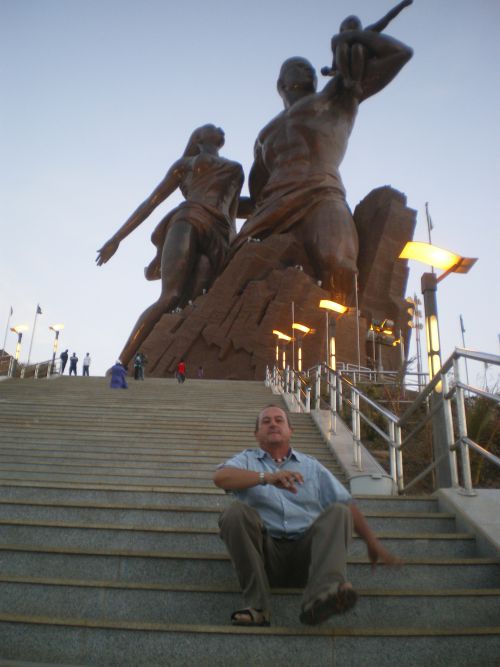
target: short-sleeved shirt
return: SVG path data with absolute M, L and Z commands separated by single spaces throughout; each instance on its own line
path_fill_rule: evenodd
M 219 469 L 229 467 L 254 471 L 274 473 L 281 469 L 300 472 L 304 479 L 303 484 L 297 484 L 297 494 L 270 485 L 259 485 L 242 490 L 231 491 L 237 499 L 246 503 L 258 511 L 270 535 L 279 538 L 295 539 L 301 536 L 327 507 L 336 502 L 347 504 L 352 502 L 351 495 L 326 467 L 314 458 L 293 449 L 285 462 L 278 466 L 267 452 L 260 449 L 247 449 L 218 466 Z

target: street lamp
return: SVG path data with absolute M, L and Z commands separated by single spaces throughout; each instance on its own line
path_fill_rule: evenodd
M 424 273 L 421 278 L 421 287 L 424 298 L 425 326 L 427 342 L 428 362 L 430 380 L 434 377 L 441 367 L 441 362 L 437 300 L 436 296 L 438 283 L 451 273 L 467 273 L 477 260 L 477 258 L 467 258 L 428 243 L 418 242 L 408 242 L 403 249 L 399 257 L 403 259 L 412 259 L 442 269 L 443 273 L 438 277 L 433 273 Z M 436 386 L 436 391 L 441 391 L 441 385 Z
M 53 347 L 53 354 L 49 374 L 53 373 L 58 346 L 58 342 L 60 331 L 64 330 L 64 324 L 58 323 L 60 324 L 54 324 L 49 326 L 49 330 L 54 331 L 55 335 Z
M 302 341 L 305 336 L 314 330 L 305 325 L 298 323 L 292 323 L 292 328 L 299 332 L 297 339 L 298 339 L 297 366 L 299 372 L 302 372 Z
M 16 363 L 19 359 L 21 347 L 23 332 L 27 331 L 29 327 L 23 324 L 20 324 L 10 328 L 12 332 L 16 333 L 18 337 L 16 346 L 15 357 Z
M 273 334 L 277 337 L 276 344 L 276 365 L 280 364 L 279 363 L 279 345 L 280 341 L 283 341 L 282 354 L 282 367 L 284 371 L 286 367 L 286 354 L 285 345 L 291 341 L 291 337 L 285 334 L 278 330 L 273 330 Z
M 323 299 L 319 302 L 319 307 L 325 310 L 326 340 L 326 363 L 332 370 L 336 371 L 336 349 L 335 336 L 337 319 L 349 309 L 345 306 L 331 300 Z M 330 312 L 337 313 L 337 316 L 330 318 Z
M 403 249 L 399 257 L 403 259 L 413 259 L 444 270 L 438 278 L 435 273 L 425 272 L 421 278 L 421 287 L 424 300 L 424 307 L 429 376 L 431 380 L 441 370 L 441 356 L 437 300 L 437 284 L 451 273 L 467 273 L 477 260 L 477 258 L 467 258 L 428 243 L 416 242 L 408 242 Z M 443 401 L 442 384 L 440 381 L 436 386 L 431 402 L 436 409 L 436 414 L 433 423 L 433 436 L 436 459 L 443 457 L 436 469 L 438 487 L 448 487 L 452 485 L 452 467 L 449 457 L 443 456 L 449 452 L 449 446 L 453 441 L 454 436 L 451 430 L 451 421 L 449 413 L 451 409 L 447 401 Z M 447 380 L 443 376 L 443 383 Z M 450 456 L 455 456 L 454 451 Z
M 393 329 L 394 325 L 394 321 L 387 319 L 382 320 L 372 320 L 370 327 L 367 333 L 367 340 L 372 341 L 373 357 L 373 366 L 375 372 L 383 372 L 382 357 L 382 345 L 392 346 L 396 343 Z

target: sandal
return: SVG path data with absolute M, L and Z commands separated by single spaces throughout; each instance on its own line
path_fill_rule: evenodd
M 246 627 L 266 627 L 271 625 L 268 617 L 261 609 L 248 608 L 238 610 L 232 613 L 231 620 L 232 625 Z M 238 615 L 247 617 L 245 619 L 241 619 L 236 618 Z
M 324 622 L 331 616 L 335 614 L 341 614 L 346 612 L 355 606 L 357 599 L 357 595 L 353 588 L 349 586 L 341 585 L 334 591 L 329 591 L 309 604 L 304 606 L 299 618 L 302 623 L 308 625 L 317 625 Z

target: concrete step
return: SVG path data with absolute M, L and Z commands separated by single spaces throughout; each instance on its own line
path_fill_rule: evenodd
M 41 545 L 55 547 L 83 548 L 90 543 L 96 548 L 132 549 L 150 551 L 170 551 L 220 554 L 224 553 L 224 546 L 215 528 L 202 528 L 196 529 L 176 527 L 146 528 L 140 525 L 134 527 L 117 524 L 102 524 L 70 523 L 50 521 L 42 522 L 17 521 L 1 520 L 0 525 L 2 537 L 5 543 L 33 546 Z M 402 558 L 423 556 L 436 557 L 463 558 L 473 557 L 476 553 L 476 542 L 472 535 L 465 533 L 415 533 L 407 534 L 390 531 L 379 533 L 378 537 L 387 549 Z M 354 537 L 349 553 L 355 556 L 364 554 L 366 550 L 364 543 L 360 538 Z
M 192 505 L 203 506 L 216 504 L 218 508 L 232 502 L 232 495 L 214 487 L 206 491 L 196 492 L 180 490 L 173 492 L 130 492 L 119 487 L 111 491 L 99 489 L 80 489 L 70 485 L 62 485 L 54 487 L 40 485 L 31 487 L 13 483 L 9 485 L 0 485 L 0 499 L 7 500 L 55 502 L 83 502 L 113 504 L 124 504 L 134 506 Z M 425 513 L 438 512 L 437 500 L 428 496 L 404 496 L 400 497 L 368 496 L 364 495 L 356 497 L 356 501 L 362 512 L 373 511 Z
M 98 549 L 88 545 L 83 548 L 35 546 L 1 543 L 0 548 L 1 575 L 19 577 L 34 576 L 42 572 L 45 577 L 79 580 L 129 582 L 148 584 L 205 585 L 238 587 L 236 576 L 226 553 L 202 553 L 150 552 L 116 548 Z M 427 556 L 406 559 L 403 567 L 397 568 L 378 566 L 374 572 L 365 554 L 357 557 L 351 556 L 348 560 L 348 576 L 356 588 L 412 590 L 418 584 L 426 590 L 474 588 L 500 588 L 500 569 L 497 559 L 479 558 L 431 558 Z
M 402 663 L 402 655 L 406 667 L 426 665 L 451 665 L 458 667 L 477 665 L 492 667 L 500 652 L 500 631 L 498 627 L 458 629 L 416 629 L 411 632 L 406 628 L 379 629 L 375 626 L 366 630 L 320 628 L 316 629 L 279 627 L 252 629 L 225 626 L 101 621 L 94 623 L 76 618 L 17 616 L 8 614 L 0 617 L 0 640 L 4 657 L 18 660 L 29 659 L 34 655 L 44 662 L 81 664 L 83 655 L 88 665 L 134 667 L 138 665 L 183 667 L 200 664 L 217 667 L 233 667 L 236 662 L 253 667 L 262 667 L 270 662 L 277 667 L 284 667 L 313 664 L 317 667 L 330 667 L 334 664 L 350 667 L 372 664 L 375 655 L 378 667 L 393 667 Z
M 149 623 L 167 623 L 227 625 L 232 611 L 242 607 L 242 597 L 237 587 L 222 587 L 209 584 L 197 586 L 180 585 L 176 586 L 98 581 L 76 581 L 59 579 L 7 577 L 0 575 L 0 614 L 70 617 L 91 620 L 131 621 L 138 620 Z M 469 628 L 472 617 L 475 624 L 488 626 L 498 613 L 500 602 L 500 589 L 416 590 L 388 590 L 358 589 L 358 604 L 352 612 L 330 619 L 323 627 L 360 629 L 375 626 L 388 629 L 402 625 L 408 628 L 434 628 L 438 616 L 442 628 Z M 302 591 L 294 589 L 274 589 L 272 601 L 272 623 L 277 626 L 300 627 L 299 616 Z
M 214 505 L 203 508 L 199 507 L 172 505 L 154 506 L 120 505 L 100 505 L 96 503 L 46 503 L 29 501 L 13 503 L 0 499 L 0 520 L 6 520 L 79 522 L 97 524 L 139 525 L 145 527 L 162 527 L 216 528 L 221 508 Z M 455 519 L 453 515 L 432 513 L 415 513 L 374 512 L 366 511 L 365 513 L 370 525 L 375 532 L 392 530 L 400 533 L 425 532 L 452 533 L 455 529 Z

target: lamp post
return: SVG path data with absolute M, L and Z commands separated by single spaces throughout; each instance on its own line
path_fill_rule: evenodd
M 279 348 L 280 340 L 282 343 L 282 367 L 284 371 L 286 368 L 286 350 L 285 348 L 286 344 L 292 340 L 291 337 L 285 334 L 278 330 L 273 330 L 273 334 L 277 337 L 276 342 L 276 366 L 280 365 L 279 364 L 279 352 L 280 352 Z
M 428 243 L 416 242 L 408 242 L 403 249 L 399 257 L 405 259 L 412 259 L 443 270 L 442 274 L 438 277 L 435 273 L 427 272 L 421 276 L 421 287 L 424 303 L 425 325 L 428 359 L 428 366 L 430 381 L 441 370 L 441 354 L 437 300 L 437 286 L 449 273 L 467 273 L 477 260 L 477 258 L 467 258 Z M 446 488 L 458 483 L 452 462 L 455 458 L 455 453 L 450 451 L 450 446 L 454 440 L 452 427 L 449 401 L 443 396 L 448 388 L 442 386 L 446 383 L 446 379 L 443 375 L 442 381 L 436 384 L 431 400 L 432 408 L 437 410 L 433 422 L 433 432 L 434 454 L 435 460 L 441 459 L 436 466 L 436 479 L 438 488 Z
M 17 334 L 17 341 L 15 354 L 13 363 L 11 366 L 10 373 L 14 374 L 20 355 L 22 338 L 24 332 L 28 330 L 28 325 L 20 324 L 15 326 L 10 329 L 13 332 Z
M 313 330 L 305 325 L 298 323 L 292 323 L 292 328 L 299 332 L 297 337 L 298 341 L 297 362 L 297 368 L 299 372 L 302 372 L 302 343 L 303 339 L 307 334 L 312 332 Z
M 49 326 L 49 330 L 54 331 L 55 335 L 53 347 L 53 352 L 52 359 L 49 371 L 49 375 L 54 372 L 54 365 L 58 347 L 58 343 L 60 331 L 64 330 L 64 324 L 54 324 Z
M 383 372 L 382 353 L 382 345 L 393 346 L 396 341 L 393 330 L 394 325 L 394 321 L 387 319 L 382 320 L 372 320 L 370 327 L 367 333 L 367 339 L 372 342 L 373 356 L 373 366 L 375 373 L 379 373 Z
M 330 300 L 322 299 L 319 304 L 319 307 L 325 310 L 325 322 L 326 330 L 325 334 L 326 344 L 326 363 L 332 370 L 336 371 L 336 342 L 335 340 L 337 319 L 349 309 L 346 306 Z M 336 313 L 337 317 L 330 317 L 330 312 Z

